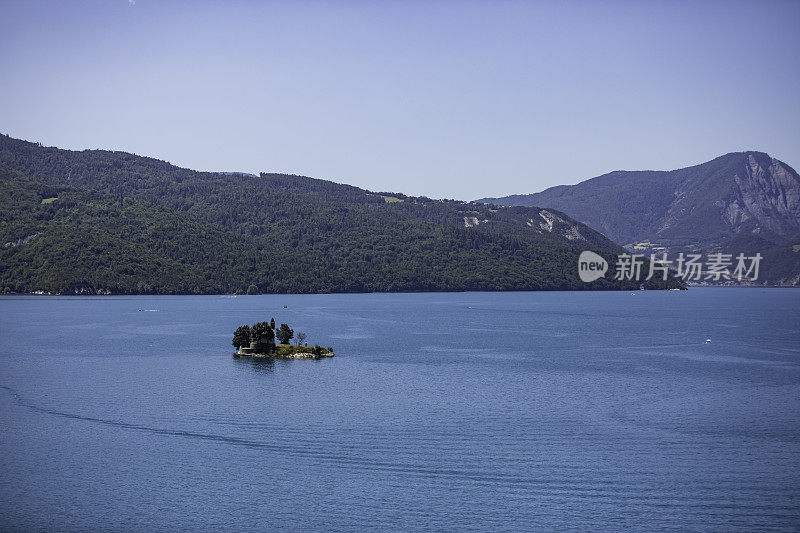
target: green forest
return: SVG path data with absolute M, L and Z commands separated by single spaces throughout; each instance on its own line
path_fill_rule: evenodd
M 499 208 L 483 204 L 367 191 L 355 187 L 300 176 L 276 174 L 247 175 L 200 172 L 176 167 L 166 162 L 127 153 L 98 150 L 72 151 L 50 148 L 0 135 L 0 288 L 5 292 L 168 294 L 378 292 L 422 291 L 635 289 L 639 283 L 599 280 L 589 285 L 578 280 L 576 265 L 581 250 L 592 249 L 609 258 L 622 250 L 600 234 L 560 213 L 550 229 L 542 229 L 539 207 Z M 647 282 L 649 288 L 676 287 L 677 281 Z M 565 235 L 578 230 L 582 239 L 572 240 Z

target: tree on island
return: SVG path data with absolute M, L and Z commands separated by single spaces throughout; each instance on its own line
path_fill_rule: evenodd
M 298 344 L 299 345 L 303 345 L 305 341 L 307 336 L 306 333 L 302 332 L 298 332 L 296 336 Z
M 286 323 L 282 323 L 279 329 L 277 330 L 276 335 L 281 344 L 289 344 L 290 341 L 294 334 L 294 332 Z
M 242 347 L 246 347 L 250 345 L 252 339 L 250 326 L 244 325 L 239 327 L 235 330 L 234 335 L 232 342 L 233 345 L 237 350 Z
M 273 317 L 270 322 L 270 326 L 274 331 L 275 329 L 275 321 L 274 317 Z
M 258 322 L 251 327 L 251 335 L 252 339 L 256 344 L 257 351 L 264 353 L 272 353 L 275 349 L 275 334 L 273 329 L 268 322 Z

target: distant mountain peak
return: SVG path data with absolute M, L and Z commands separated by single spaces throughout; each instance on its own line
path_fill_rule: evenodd
M 787 272 L 796 280 L 800 270 L 800 253 L 789 252 L 788 243 L 800 244 L 800 177 L 792 167 L 764 152 L 752 150 L 725 154 L 705 163 L 671 171 L 615 171 L 572 185 L 551 187 L 539 193 L 498 198 L 486 198 L 478 201 L 508 206 L 521 205 L 554 208 L 598 230 L 616 242 L 631 246 L 656 246 L 672 249 L 712 250 L 723 248 L 734 239 L 741 245 L 743 237 L 749 243 L 742 252 L 753 250 L 756 242 L 761 249 L 780 246 L 783 265 L 796 265 L 797 272 Z

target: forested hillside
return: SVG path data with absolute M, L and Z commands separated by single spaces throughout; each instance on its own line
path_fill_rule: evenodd
M 266 174 L 256 177 L 181 169 L 166 162 L 126 153 L 97 150 L 67 151 L 0 136 L 0 204 L 3 213 L 0 231 L 0 286 L 10 291 L 149 293 L 323 292 L 597 289 L 633 289 L 639 284 L 600 280 L 588 286 L 578 279 L 576 265 L 579 252 L 590 248 L 610 257 L 621 249 L 602 235 L 556 211 L 533 208 L 495 208 L 482 204 L 369 192 L 352 186 L 298 176 Z M 660 286 L 677 286 L 674 280 Z

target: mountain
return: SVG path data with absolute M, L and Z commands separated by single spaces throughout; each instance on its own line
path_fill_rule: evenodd
M 557 209 L 598 230 L 611 239 L 631 249 L 647 252 L 669 252 L 672 256 L 681 251 L 707 253 L 719 252 L 753 255 L 757 252 L 764 256 L 759 280 L 763 283 L 779 285 L 800 285 L 800 177 L 790 166 L 761 152 L 740 152 L 725 155 L 699 165 L 672 171 L 616 171 L 570 186 L 555 186 L 539 193 L 483 199 L 479 202 L 509 206 L 542 206 Z
M 222 293 L 243 292 L 296 293 L 405 291 L 633 289 L 638 283 L 602 279 L 587 285 L 577 275 L 577 257 L 583 249 L 592 249 L 610 260 L 622 249 L 599 233 L 555 210 L 523 207 L 498 209 L 479 203 L 432 199 L 385 192 L 375 193 L 347 185 L 299 176 L 278 174 L 244 175 L 193 171 L 129 153 L 98 150 L 72 151 L 47 147 L 0 134 L 0 289 L 17 292 L 42 291 L 64 293 Z M 662 288 L 681 286 L 673 279 L 664 282 L 648 281 L 647 287 Z

